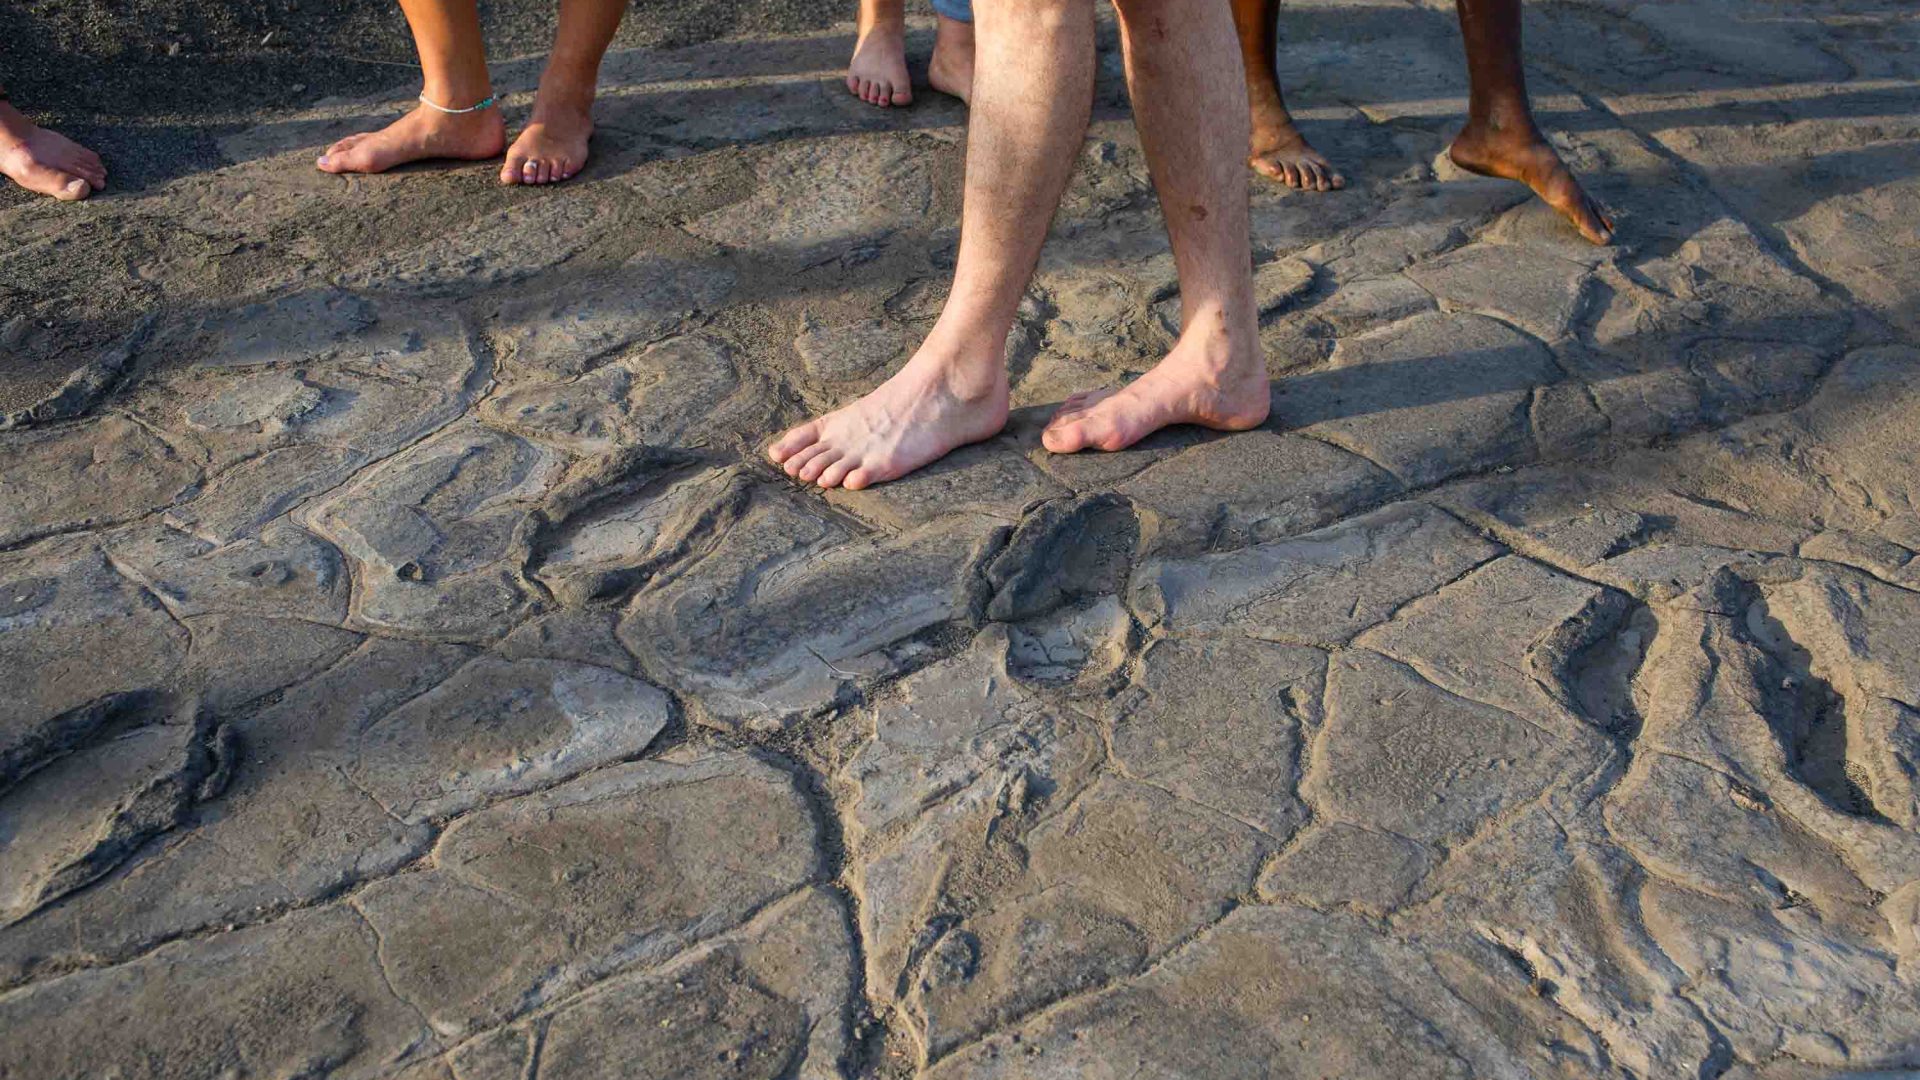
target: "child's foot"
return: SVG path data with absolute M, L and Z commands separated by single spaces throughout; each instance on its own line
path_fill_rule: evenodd
M 65 201 L 81 200 L 106 185 L 106 169 L 97 154 L 57 133 L 37 126 L 6 101 L 0 101 L 0 172 L 24 188 Z
M 569 179 L 583 168 L 588 158 L 588 147 L 593 128 L 589 105 L 548 107 L 537 101 L 532 118 L 510 147 L 500 175 L 501 182 L 507 184 L 547 184 Z
M 1492 125 L 1471 123 L 1453 141 L 1449 157 L 1461 168 L 1477 174 L 1521 181 L 1575 226 L 1586 239 L 1599 246 L 1611 242 L 1614 222 L 1586 192 L 1544 136 L 1531 124 L 1496 130 Z
M 1194 424 L 1222 431 L 1245 431 L 1259 426 L 1269 416 L 1270 390 L 1255 346 L 1230 346 L 1222 336 L 1203 337 L 1189 330 L 1161 363 L 1122 389 L 1072 394 L 1061 406 L 1042 433 L 1042 443 L 1050 452 L 1071 453 L 1090 447 L 1113 452 L 1130 446 L 1155 431 L 1176 424 Z
M 1290 119 L 1264 119 L 1256 117 L 1253 127 L 1249 163 L 1255 170 L 1292 188 L 1319 191 L 1336 190 L 1345 187 L 1345 179 L 1328 160 L 1308 143 Z
M 317 168 L 328 173 L 379 173 L 409 162 L 434 159 L 483 160 L 499 155 L 505 144 L 504 124 L 496 107 L 471 113 L 449 114 L 422 105 L 381 130 L 347 136 L 331 146 L 316 161 Z
M 960 99 L 964 103 L 969 103 L 974 71 L 975 42 L 973 25 L 944 16 L 938 16 L 938 28 L 934 47 L 929 61 L 928 80 L 933 89 Z
M 847 90 L 867 103 L 881 107 L 909 104 L 913 98 L 906 61 L 904 12 L 901 3 L 875 3 L 865 0 L 861 5 L 859 34 L 846 78 Z
M 769 457 L 791 477 L 826 488 L 841 486 L 854 490 L 901 477 L 964 445 L 990 438 L 1005 427 L 1009 410 L 1009 389 L 1001 349 L 964 360 L 928 343 L 891 379 L 854 403 L 788 431 L 769 448 Z

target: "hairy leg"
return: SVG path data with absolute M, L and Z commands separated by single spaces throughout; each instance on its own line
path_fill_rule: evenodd
M 1322 191 L 1344 187 L 1345 179 L 1299 132 L 1284 103 L 1276 68 L 1278 0 L 1231 0 L 1233 18 L 1240 48 L 1251 120 L 1250 165 L 1262 174 L 1296 188 Z
M 543 72 L 530 122 L 509 148 L 500 178 L 503 183 L 546 184 L 571 178 L 586 164 L 593 125 L 590 112 L 595 97 L 600 64 L 625 12 L 627 0 L 562 0 L 554 46 Z
M 378 173 L 410 161 L 443 158 L 478 160 L 498 156 L 504 145 L 504 126 L 496 107 L 453 116 L 422 105 L 382 130 L 349 136 L 330 146 L 317 161 L 318 169 L 333 173 Z M 476 0 L 401 0 L 401 7 L 412 30 L 423 71 L 423 96 L 448 108 L 468 108 L 491 96 Z
M 964 103 L 969 102 L 973 81 L 976 43 L 973 24 L 939 14 L 935 43 L 929 63 L 928 81 L 934 89 L 958 98 Z
M 1159 365 L 1121 390 L 1069 399 L 1042 434 L 1045 447 L 1058 453 L 1090 448 L 1117 451 L 1170 424 L 1189 423 L 1233 431 L 1255 428 L 1267 418 L 1270 400 L 1252 295 L 1247 179 L 1240 152 L 1248 137 L 1243 85 L 1232 65 L 1234 28 L 1226 12 L 1214 4 L 1188 5 L 1182 0 L 1115 0 L 1121 17 L 1128 80 L 1141 140 L 1170 235 L 1181 287 L 1182 333 L 1173 350 Z
M 36 125 L 0 96 L 0 173 L 26 189 L 64 201 L 79 201 L 106 185 L 106 168 L 96 153 L 57 133 Z
M 856 46 L 848 68 L 846 81 L 849 92 L 870 104 L 882 107 L 909 104 L 913 98 L 906 61 L 904 0 L 860 0 Z
M 1455 164 L 1471 172 L 1524 182 L 1573 224 L 1591 243 L 1610 243 L 1614 225 L 1601 207 L 1589 196 L 1537 127 L 1531 110 L 1521 58 L 1521 0 L 1456 0 L 1470 78 L 1469 121 L 1452 145 L 1450 155 Z
M 770 458 L 803 481 L 855 489 L 899 477 L 965 444 L 989 438 L 1004 427 L 1009 407 L 1004 345 L 1051 220 L 1066 189 L 1090 116 L 1094 68 L 1094 19 L 1090 0 L 983 0 L 975 7 L 981 79 L 974 87 L 969 126 L 961 237 L 953 285 L 939 319 L 921 347 L 900 372 L 856 403 L 794 428 L 769 447 Z

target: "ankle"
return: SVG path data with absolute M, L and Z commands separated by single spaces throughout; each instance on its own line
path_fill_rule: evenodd
M 1005 367 L 1003 343 L 996 346 L 981 340 L 958 341 L 944 339 L 937 334 L 930 334 L 910 361 L 908 365 L 934 370 L 948 394 L 956 399 L 971 404 L 1006 397 L 1008 390 L 1008 381 Z
M 1227 384 L 1255 376 L 1265 379 L 1258 346 L 1257 328 L 1252 320 L 1232 317 L 1224 308 L 1211 307 L 1197 310 L 1187 322 L 1176 345 L 1176 351 L 1217 384 Z
M 8 102 L 0 99 L 0 146 L 7 146 L 23 142 L 38 126 Z
M 1480 106 L 1471 110 L 1463 133 L 1471 140 L 1493 142 L 1527 142 L 1540 141 L 1541 137 L 1527 102 L 1501 99 Z
M 582 78 L 571 75 L 553 76 L 543 77 L 537 93 L 532 113 L 535 120 L 547 116 L 590 116 L 597 91 L 597 77 Z
M 862 38 L 876 31 L 903 35 L 905 30 L 905 5 L 903 0 L 867 0 L 860 5 L 858 21 L 858 34 Z

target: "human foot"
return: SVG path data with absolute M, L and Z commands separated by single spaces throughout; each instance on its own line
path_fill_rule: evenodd
M 547 107 L 537 101 L 532 118 L 510 147 L 500 175 L 501 182 L 507 184 L 547 184 L 572 178 L 586 164 L 593 125 L 589 106 Z
M 1194 424 L 1222 431 L 1244 431 L 1260 426 L 1270 411 L 1270 390 L 1256 355 L 1233 356 L 1229 347 L 1214 342 L 1202 343 L 1189 331 L 1161 363 L 1123 388 L 1073 394 L 1064 402 L 1042 433 L 1042 444 L 1053 453 L 1071 453 L 1088 448 L 1110 451 L 1125 449 L 1158 429 L 1177 424 Z
M 1453 141 L 1449 157 L 1461 168 L 1477 174 L 1520 181 L 1566 218 L 1589 241 L 1600 246 L 1611 242 L 1615 224 L 1602 208 L 1587 194 L 1561 158 L 1536 127 L 1529 124 L 1499 130 L 1488 124 L 1470 123 Z
M 940 15 L 935 43 L 929 62 L 928 79 L 932 88 L 969 104 L 974 72 L 975 44 L 973 25 Z
M 422 105 L 381 130 L 347 136 L 329 147 L 316 161 L 317 168 L 328 173 L 379 173 L 411 161 L 436 159 L 483 160 L 499 155 L 505 144 L 504 124 L 496 107 L 469 113 L 449 114 Z
M 1290 119 L 1256 117 L 1253 126 L 1249 164 L 1258 172 L 1295 189 L 1321 191 L 1336 190 L 1345 187 L 1345 179 L 1328 160 L 1311 146 Z
M 791 477 L 826 488 L 841 486 L 854 490 L 901 477 L 964 445 L 990 438 L 1004 428 L 1009 412 L 1009 387 L 999 349 L 971 361 L 959 361 L 950 353 L 925 344 L 899 373 L 854 403 L 788 431 L 768 449 L 769 457 Z
M 24 188 L 65 201 L 81 200 L 106 185 L 106 169 L 96 153 L 55 132 L 39 127 L 4 100 L 0 100 L 0 172 Z
M 909 104 L 913 98 L 906 60 L 904 12 L 901 4 L 878 4 L 862 3 L 860 27 L 854 53 L 849 64 L 846 82 L 849 92 L 867 103 L 881 107 Z

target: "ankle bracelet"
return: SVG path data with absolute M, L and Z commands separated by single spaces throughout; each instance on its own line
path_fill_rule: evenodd
M 438 104 L 422 93 L 418 99 L 421 103 L 438 112 L 453 115 L 467 114 L 483 110 L 492 106 L 496 103 L 496 97 L 491 94 L 473 106 L 462 108 L 452 108 Z

